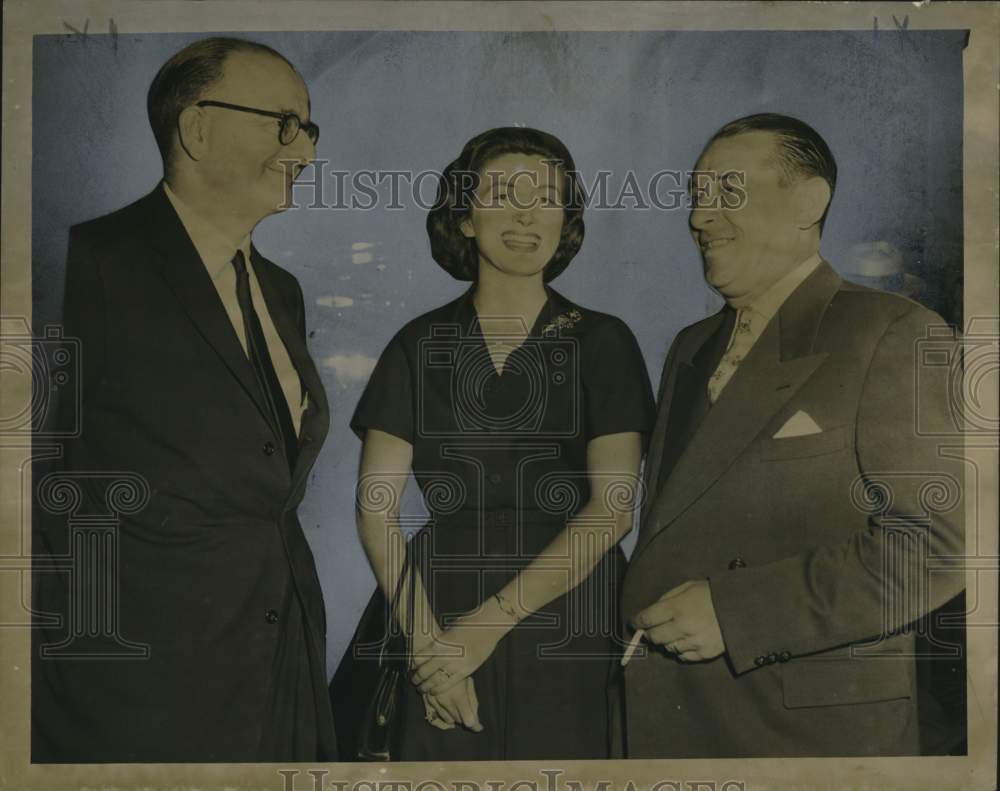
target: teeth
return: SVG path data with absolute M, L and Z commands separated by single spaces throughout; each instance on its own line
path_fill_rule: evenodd
M 526 250 L 538 248 L 538 242 L 533 240 L 517 239 L 508 237 L 503 240 L 504 243 L 507 247 L 519 250 Z
M 728 239 L 715 239 L 717 240 L 712 240 L 702 245 L 703 249 L 707 250 L 710 249 L 727 244 L 732 240 Z

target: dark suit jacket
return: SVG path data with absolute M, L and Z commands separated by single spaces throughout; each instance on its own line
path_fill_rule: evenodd
M 895 755 L 918 753 L 912 634 L 898 628 L 952 597 L 962 586 L 961 574 L 934 574 L 934 585 L 927 585 L 927 558 L 962 554 L 962 466 L 938 447 L 960 444 L 949 407 L 947 361 L 954 348 L 949 339 L 932 339 L 938 357 L 918 357 L 929 326 L 944 324 L 937 315 L 906 299 L 843 282 L 824 261 L 787 300 L 701 422 L 658 492 L 670 412 L 684 407 L 673 400 L 696 374 L 693 362 L 723 320 L 722 312 L 681 331 L 668 355 L 660 388 L 658 420 L 647 460 L 647 501 L 637 542 L 624 583 L 623 604 L 627 620 L 684 580 L 708 579 L 727 651 L 711 662 L 683 664 L 655 647 L 625 668 L 628 757 Z M 823 431 L 785 439 L 773 436 L 799 410 L 808 414 Z
M 306 348 L 303 298 L 296 278 L 252 250 L 252 260 L 269 311 L 310 399 L 300 430 L 300 454 L 290 473 L 277 433 L 270 425 L 254 375 L 212 282 L 162 188 L 117 212 L 71 228 L 66 281 L 64 332 L 81 340 L 82 434 L 68 448 L 61 475 L 82 493 L 71 513 L 43 519 L 41 539 L 57 558 L 73 557 L 74 573 L 39 573 L 38 608 L 59 614 L 73 639 L 59 647 L 68 632 L 52 629 L 40 636 L 35 647 L 59 658 L 35 658 L 34 759 L 40 761 L 228 761 L 333 759 L 335 753 L 332 720 L 325 692 L 325 613 L 314 561 L 295 512 L 329 426 L 324 387 Z M 81 515 L 102 513 L 118 520 L 113 609 L 103 618 L 66 610 L 71 594 L 74 604 L 99 594 L 102 575 L 81 566 Z M 268 748 L 286 729 L 293 747 Z M 86 635 L 87 631 L 105 632 L 116 619 L 115 634 Z M 116 489 L 108 485 L 114 478 L 127 481 Z

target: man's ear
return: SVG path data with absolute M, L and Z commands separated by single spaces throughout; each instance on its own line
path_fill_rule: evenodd
M 189 106 L 182 111 L 178 118 L 177 126 L 178 130 L 178 142 L 181 148 L 195 161 L 200 160 L 204 155 L 207 148 L 207 138 L 206 115 L 203 109 L 195 106 Z
M 459 224 L 459 228 L 464 236 L 468 238 L 475 238 L 475 230 L 470 216 L 466 216 Z
M 805 230 L 819 223 L 830 202 L 832 195 L 830 187 L 826 180 L 818 176 L 814 176 L 800 182 L 795 186 L 797 203 L 796 223 L 801 230 Z

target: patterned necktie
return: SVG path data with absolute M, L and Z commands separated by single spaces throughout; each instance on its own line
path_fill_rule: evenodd
M 279 428 L 289 468 L 294 470 L 298 449 L 298 443 L 288 404 L 274 368 L 259 319 L 252 302 L 249 275 L 242 250 L 237 252 L 232 261 L 236 274 L 236 293 L 243 319 L 247 343 L 247 352 L 274 425 Z
M 765 317 L 750 308 L 743 308 L 738 311 L 733 332 L 728 346 L 719 363 L 717 368 L 708 381 L 707 386 L 709 401 L 714 404 L 744 358 L 760 335 L 765 323 Z

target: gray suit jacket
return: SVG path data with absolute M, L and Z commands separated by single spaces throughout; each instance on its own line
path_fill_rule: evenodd
M 919 752 L 912 633 L 901 628 L 957 593 L 963 586 L 961 574 L 937 574 L 929 585 L 928 559 L 963 552 L 962 465 L 938 447 L 960 445 L 949 405 L 949 367 L 939 364 L 955 351 L 953 339 L 927 336 L 929 326 L 944 326 L 940 317 L 908 299 L 845 283 L 825 261 L 787 300 L 704 419 L 659 492 L 648 484 L 658 481 L 668 419 L 679 378 L 690 375 L 692 359 L 723 319 L 721 312 L 681 331 L 668 355 L 660 388 L 658 420 L 647 460 L 647 500 L 637 543 L 624 584 L 623 605 L 626 620 L 684 581 L 708 578 L 727 652 L 711 662 L 684 664 L 654 647 L 625 668 L 626 731 L 617 742 L 632 757 L 895 755 Z M 819 425 L 821 432 L 787 438 L 773 436 L 800 410 Z M 930 344 L 938 356 L 921 353 Z

